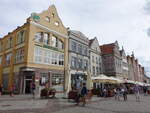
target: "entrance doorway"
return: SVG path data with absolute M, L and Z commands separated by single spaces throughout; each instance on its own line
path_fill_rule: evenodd
M 31 87 L 33 85 L 31 85 L 33 81 L 33 76 L 25 76 L 24 83 L 25 88 L 24 86 L 25 89 L 24 90 L 25 94 L 31 94 L 32 93 L 31 90 L 32 92 Z
M 25 94 L 31 94 L 31 86 L 32 80 L 30 80 L 26 79 L 25 82 Z

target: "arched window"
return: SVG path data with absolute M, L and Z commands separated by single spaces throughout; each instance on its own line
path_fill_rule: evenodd
M 38 42 L 42 42 L 42 32 L 37 32 L 35 35 L 35 41 Z

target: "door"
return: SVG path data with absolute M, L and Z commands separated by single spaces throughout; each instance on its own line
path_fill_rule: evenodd
M 25 94 L 31 94 L 31 86 L 32 80 L 25 80 Z

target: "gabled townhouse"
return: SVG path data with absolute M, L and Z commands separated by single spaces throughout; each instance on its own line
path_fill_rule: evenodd
M 39 93 L 39 90 L 43 85 L 48 84 L 49 87 L 55 88 L 57 92 L 62 93 L 66 90 L 65 80 L 67 76 L 68 56 L 68 35 L 67 31 L 57 13 L 56 9 L 54 5 L 52 5 L 46 10 L 40 13 L 32 13 L 30 17 L 27 20 L 25 24 L 21 26 L 9 33 L 1 39 L 0 40 L 0 83 L 4 85 L 3 86 L 5 91 L 8 91 L 11 86 L 14 85 L 15 87 L 15 91 L 19 93 L 23 93 L 27 94 L 31 93 L 31 84 L 33 81 L 36 85 L 36 93 Z

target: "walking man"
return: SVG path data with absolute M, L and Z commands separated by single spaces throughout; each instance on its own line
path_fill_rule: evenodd
M 87 84 L 83 83 L 83 86 L 81 90 L 81 95 L 83 103 L 83 106 L 85 106 L 86 102 L 86 96 L 88 91 L 87 90 L 86 85 Z

